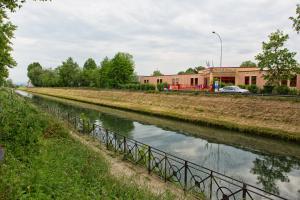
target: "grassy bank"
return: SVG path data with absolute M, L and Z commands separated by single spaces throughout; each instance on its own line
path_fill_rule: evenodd
M 26 91 L 42 94 L 78 101 L 100 105 L 154 115 L 177 119 L 203 125 L 214 126 L 241 131 L 247 133 L 256 134 L 300 142 L 300 103 L 296 101 L 289 101 L 266 99 L 259 97 L 225 96 L 199 96 L 184 94 L 156 94 L 136 92 L 116 91 L 102 90 L 102 91 L 82 89 L 50 88 L 31 88 Z
M 103 156 L 96 153 L 71 138 L 64 126 L 45 114 L 41 114 L 39 110 L 19 97 L 0 89 L 0 144 L 5 148 L 5 159 L 0 162 L 0 199 L 151 199 L 168 198 L 154 195 L 145 189 L 116 178 L 110 175 L 109 166 Z

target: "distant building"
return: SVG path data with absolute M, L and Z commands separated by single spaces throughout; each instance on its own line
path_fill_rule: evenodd
M 262 89 L 266 82 L 263 76 L 268 71 L 262 71 L 258 68 L 254 67 L 211 67 L 200 71 L 198 74 L 173 75 L 155 76 L 139 76 L 140 83 L 158 84 L 159 83 L 167 83 L 175 89 L 204 89 L 209 88 L 212 84 L 214 80 L 218 80 L 223 83 L 237 85 L 255 85 Z M 300 73 L 290 80 L 283 80 L 282 83 L 284 85 L 295 88 L 300 89 Z

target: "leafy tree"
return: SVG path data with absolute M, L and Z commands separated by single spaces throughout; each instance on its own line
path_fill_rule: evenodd
M 257 67 L 256 63 L 249 60 L 247 61 L 245 61 L 241 63 L 240 67 L 245 67 L 243 68 L 250 67 Z
M 136 72 L 134 72 L 131 77 L 130 80 L 131 83 L 139 83 L 139 77 Z
M 42 83 L 41 76 L 43 72 L 42 66 L 38 62 L 34 62 L 34 63 L 29 64 L 27 70 L 27 75 L 29 79 L 30 79 L 32 84 L 35 86 L 42 86 Z
M 9 20 L 9 18 L 7 12 L 15 12 L 17 8 L 20 8 L 22 4 L 26 2 L 26 0 L 0 0 L 0 86 L 8 76 L 8 68 L 11 68 L 17 65 L 16 61 L 13 58 L 11 54 L 13 50 L 11 45 L 12 45 L 11 39 L 14 37 L 14 31 L 16 30 L 16 26 L 12 24 Z
M 206 69 L 206 68 L 202 66 L 197 66 L 199 67 L 195 67 L 194 69 L 196 72 L 197 73 L 202 70 Z
M 286 48 L 284 47 L 284 43 L 288 40 L 289 36 L 278 30 L 278 31 L 274 32 L 269 35 L 269 42 L 263 42 L 262 47 L 262 53 L 259 53 L 256 57 L 257 62 L 258 60 L 258 65 L 261 70 L 267 70 L 267 74 L 264 77 L 269 85 L 280 85 L 281 80 L 286 80 L 291 79 L 294 75 L 300 71 L 300 69 L 295 58 L 296 52 L 291 52 Z
M 4 85 L 5 87 L 14 88 L 16 87 L 12 80 L 11 79 L 7 79 L 4 83 Z
M 189 68 L 185 71 L 182 71 L 178 72 L 178 75 L 189 74 L 196 74 L 200 71 L 205 69 L 205 67 L 201 66 L 200 66 L 193 68 Z
M 292 17 L 288 18 L 291 19 L 293 23 L 293 27 L 295 31 L 299 34 L 300 32 L 300 4 L 298 4 L 296 10 L 296 17 Z
M 185 72 L 185 74 L 193 74 L 198 73 L 194 70 L 196 69 L 190 68 L 188 68 Z
M 95 59 L 89 58 L 88 58 L 84 64 L 83 69 L 86 70 L 93 70 L 97 68 L 97 65 L 95 61 L 93 60 Z
M 98 84 L 99 87 L 109 87 L 111 84 L 110 78 L 109 78 L 108 74 L 112 67 L 112 61 L 107 57 L 105 57 L 101 63 L 100 66 Z
M 71 57 L 64 62 L 62 64 L 60 67 L 58 67 L 59 80 L 62 86 L 70 87 L 79 86 L 80 84 L 79 82 L 80 78 L 80 74 L 81 70 L 79 66 L 76 62 L 75 63 Z
M 59 86 L 59 79 L 58 70 L 47 69 L 43 70 L 43 71 L 41 75 L 41 80 L 42 86 L 47 87 L 52 87 Z
M 82 86 L 92 86 L 90 87 L 96 86 L 97 82 L 98 73 L 97 66 L 96 62 L 91 58 L 89 58 L 84 64 L 82 74 Z
M 134 71 L 134 65 L 133 56 L 127 53 L 126 53 L 118 52 L 111 61 L 111 66 L 107 74 L 110 80 L 110 86 L 112 87 L 116 87 L 120 84 L 124 84 L 129 83 Z
M 14 34 L 13 34 L 16 28 L 12 23 L 8 21 L 8 18 L 4 10 L 2 9 L 3 3 L 1 3 L 0 10 L 0 86 L 8 76 L 8 68 L 10 68 L 17 65 L 11 54 L 12 50 L 13 50 L 11 46 L 12 45 L 11 40 L 13 38 Z
M 153 70 L 152 76 L 163 76 L 163 75 L 159 70 L 155 70 L 154 72 Z

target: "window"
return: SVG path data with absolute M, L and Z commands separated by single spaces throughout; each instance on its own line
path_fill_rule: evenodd
M 157 79 L 157 85 L 159 83 L 159 79 Z
M 194 85 L 194 78 L 191 78 L 190 85 Z
M 281 83 L 281 85 L 286 86 L 287 86 L 287 80 L 282 80 Z
M 162 83 L 162 79 L 160 79 L 160 83 Z
M 296 87 L 297 85 L 297 76 L 294 76 L 290 81 L 290 87 Z
M 257 79 L 257 77 L 255 76 L 251 76 L 251 83 L 252 85 L 256 85 Z
M 148 80 L 144 80 L 144 83 L 148 82 L 146 81 Z
M 195 78 L 195 85 L 198 86 L 198 78 Z
M 246 76 L 245 79 L 245 85 L 249 85 L 250 81 L 250 77 L 248 76 Z

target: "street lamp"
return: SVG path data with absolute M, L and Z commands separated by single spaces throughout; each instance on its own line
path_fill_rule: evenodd
M 212 33 L 217 35 L 220 40 L 221 45 L 221 49 L 220 62 L 220 67 L 222 67 L 222 41 L 221 37 L 217 32 L 213 31 Z

